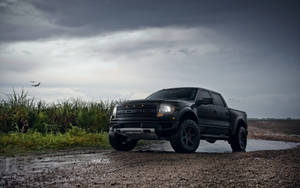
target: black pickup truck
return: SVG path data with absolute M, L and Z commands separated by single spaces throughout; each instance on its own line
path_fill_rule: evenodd
M 156 92 L 143 100 L 137 100 L 127 101 L 116 106 L 113 111 L 111 118 L 109 133 L 109 140 L 112 147 L 117 150 L 125 151 L 132 150 L 140 139 L 150 139 L 154 140 L 158 139 L 169 140 L 173 148 L 176 152 L 187 153 L 194 152 L 198 147 L 201 139 L 206 140 L 212 144 L 217 140 L 225 140 L 229 142 L 233 151 L 245 151 L 247 143 L 248 126 L 247 125 L 247 116 L 245 112 L 228 108 L 224 98 L 218 93 L 207 89 L 190 87 L 184 88 L 176 88 L 164 89 Z

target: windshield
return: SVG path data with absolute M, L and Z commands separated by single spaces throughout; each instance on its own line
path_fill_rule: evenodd
M 176 88 L 174 89 L 166 89 L 158 91 L 147 97 L 146 99 L 167 99 L 171 100 L 174 99 L 179 100 L 177 99 L 184 100 L 194 100 L 197 92 L 197 89 L 195 88 Z

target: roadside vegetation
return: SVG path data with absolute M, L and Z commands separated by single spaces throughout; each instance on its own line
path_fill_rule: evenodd
M 70 99 L 59 102 L 58 103 L 48 104 L 42 101 L 32 98 L 24 90 L 19 93 L 13 92 L 0 100 L 0 153 L 4 153 L 15 150 L 36 150 L 52 148 L 85 147 L 91 147 L 110 148 L 108 141 L 108 125 L 110 115 L 115 104 L 120 101 L 109 101 L 85 102 L 80 99 Z
M 87 147 L 89 148 L 94 147 L 104 149 L 109 149 L 110 147 L 108 140 L 108 133 L 106 132 L 93 133 L 89 133 L 82 129 L 77 127 L 73 127 L 64 133 L 54 133 L 50 132 L 45 134 L 35 131 L 29 131 L 25 133 L 19 132 L 13 132 L 6 134 L 2 134 L 0 137 L 0 153 L 5 154 L 10 154 L 23 153 L 29 151 L 35 151 L 51 149 L 57 149 L 78 148 Z

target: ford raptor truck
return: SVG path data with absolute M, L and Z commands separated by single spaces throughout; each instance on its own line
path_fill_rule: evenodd
M 124 102 L 115 106 L 111 118 L 109 132 L 109 140 L 111 145 L 115 150 L 124 151 L 132 150 L 137 144 L 140 139 L 157 140 L 168 140 L 173 148 L 176 152 L 185 153 L 195 152 L 199 145 L 201 139 L 213 143 L 217 140 L 227 140 L 231 147 L 233 152 L 238 152 L 245 151 L 247 143 L 248 126 L 247 123 L 247 116 L 245 112 L 229 108 L 221 94 L 217 92 L 201 88 L 187 87 L 183 88 L 173 88 L 160 90 L 152 94 L 143 100 L 133 100 Z

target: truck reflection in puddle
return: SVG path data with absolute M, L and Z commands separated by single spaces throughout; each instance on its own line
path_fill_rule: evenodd
M 300 146 L 300 143 L 289 142 L 277 141 L 262 140 L 252 139 L 248 139 L 248 141 L 246 151 L 249 152 L 253 151 L 270 150 L 279 150 L 290 149 L 295 147 Z M 196 151 L 197 152 L 221 153 L 228 152 L 232 152 L 230 146 L 227 142 L 223 141 L 217 141 L 213 144 L 211 144 L 204 140 L 201 140 L 200 145 Z M 143 141 L 147 144 L 146 145 L 136 150 L 143 151 L 174 151 L 170 145 L 169 142 L 163 141 L 156 142 L 150 141 Z

